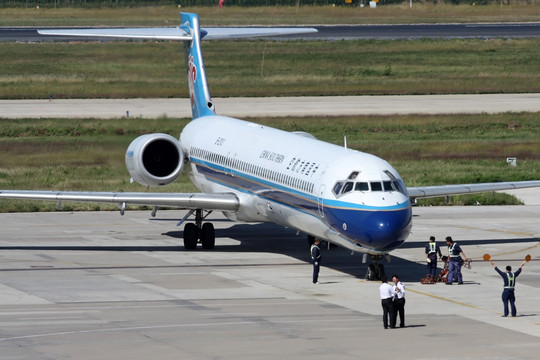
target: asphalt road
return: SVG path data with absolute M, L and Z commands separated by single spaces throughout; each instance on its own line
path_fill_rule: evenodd
M 482 24 L 426 24 L 376 25 L 348 25 L 314 26 L 320 32 L 313 34 L 280 37 L 274 39 L 311 39 L 315 40 L 368 39 L 408 39 L 431 38 L 531 38 L 540 37 L 540 22 L 534 23 L 504 23 Z M 50 41 L 63 41 L 72 40 L 72 37 L 44 36 L 37 34 L 36 28 L 27 28 L 17 27 L 15 28 L 0 28 L 0 41 L 18 41 L 27 42 Z

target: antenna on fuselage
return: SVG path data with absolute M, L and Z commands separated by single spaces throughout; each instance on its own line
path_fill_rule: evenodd
M 345 134 L 344 139 L 344 148 L 347 149 L 347 139 Z

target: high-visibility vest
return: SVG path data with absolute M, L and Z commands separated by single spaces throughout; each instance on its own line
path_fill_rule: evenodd
M 506 273 L 508 280 L 508 286 L 503 287 L 506 289 L 514 289 L 515 285 L 515 277 L 513 273 L 509 272 Z
M 460 256 L 459 252 L 458 254 L 454 254 L 454 248 L 456 245 L 456 243 L 453 243 L 451 248 L 450 246 L 449 249 L 449 253 L 450 257 L 458 257 Z
M 430 247 L 429 254 L 436 253 L 436 243 L 434 242 L 430 242 L 429 245 Z
M 312 260 L 313 259 L 315 259 L 313 250 L 315 249 L 313 248 L 317 248 L 319 251 L 319 253 L 317 259 L 319 259 L 321 257 L 320 250 L 318 246 L 314 244 L 313 246 L 312 244 L 310 251 Z

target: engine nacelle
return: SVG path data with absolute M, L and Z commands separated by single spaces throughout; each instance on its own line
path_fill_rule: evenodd
M 154 187 L 167 185 L 173 182 L 179 177 L 182 172 L 184 164 L 184 154 L 178 140 L 167 134 L 157 133 L 155 134 L 148 134 L 140 136 L 133 140 L 127 149 L 125 158 L 126 166 L 133 180 L 144 186 L 152 186 Z

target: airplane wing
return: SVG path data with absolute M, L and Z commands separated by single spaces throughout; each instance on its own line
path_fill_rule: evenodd
M 0 190 L 0 199 L 50 200 L 59 202 L 66 201 L 94 202 L 107 203 L 116 203 L 122 208 L 129 204 L 138 205 L 173 207 L 184 209 L 199 209 L 225 211 L 236 211 L 239 207 L 239 200 L 234 194 L 228 193 L 215 194 L 193 193 L 151 193 L 129 192 L 90 192 L 56 191 Z
M 121 38 L 138 39 L 165 40 L 171 40 L 188 41 L 192 39 L 192 35 L 187 30 L 180 27 L 173 27 L 169 28 L 96 28 L 74 29 L 42 29 L 37 32 L 42 35 L 97 37 Z M 301 34 L 312 33 L 319 31 L 315 28 L 297 27 L 229 27 L 225 28 L 201 28 L 201 37 L 207 40 L 246 38 Z
M 408 187 L 407 189 L 410 199 L 413 201 L 418 198 L 422 198 L 457 195 L 476 193 L 519 189 L 535 187 L 540 187 L 540 181 L 521 181 L 519 182 L 509 182 L 487 183 L 470 184 L 448 185 L 435 186 L 413 187 Z

